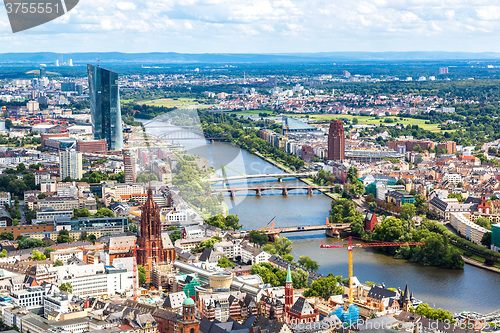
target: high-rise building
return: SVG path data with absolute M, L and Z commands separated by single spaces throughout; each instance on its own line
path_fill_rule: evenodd
M 83 175 L 82 166 L 82 153 L 78 152 L 74 150 L 61 150 L 59 154 L 60 156 L 60 176 L 61 180 L 62 180 L 69 176 L 72 179 L 81 179 Z
M 124 179 L 125 183 L 135 183 L 136 177 L 136 162 L 135 155 L 129 150 L 125 150 L 123 151 L 124 173 Z
M 110 71 L 97 66 L 88 65 L 88 72 L 89 90 L 91 109 L 92 122 L 94 137 L 95 140 L 107 139 L 108 150 L 113 151 L 117 151 L 123 149 L 123 136 L 118 81 L 118 73 Z
M 137 264 L 144 266 L 146 273 L 146 283 L 151 283 L 151 271 L 154 265 L 167 262 L 173 262 L 176 257 L 175 247 L 165 248 L 164 246 L 161 231 L 161 217 L 159 207 L 153 199 L 153 193 L 151 187 L 148 190 L 148 198 L 142 207 L 140 227 L 140 234 L 138 238 Z M 170 237 L 165 232 L 165 237 Z
M 441 75 L 448 74 L 449 72 L 448 67 L 440 67 L 439 70 L 439 74 Z
M 328 160 L 341 161 L 345 159 L 345 134 L 342 122 L 341 120 L 336 120 L 330 123 L 328 139 Z

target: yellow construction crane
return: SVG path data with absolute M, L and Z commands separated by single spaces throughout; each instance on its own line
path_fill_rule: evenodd
M 332 244 L 326 245 L 320 242 L 320 248 L 343 248 L 348 247 L 349 277 L 349 304 L 353 304 L 354 299 L 353 298 L 353 247 L 375 247 L 396 246 L 419 245 L 426 245 L 422 242 L 388 242 L 366 243 L 362 244 L 358 243 L 353 243 L 352 240 L 353 237 L 349 236 L 347 245 L 344 243 L 339 245 L 335 245 L 347 239 L 347 238 L 342 239 L 339 241 Z M 364 241 L 368 241 L 370 240 L 359 239 Z
M 271 224 L 271 229 L 274 229 L 274 222 L 273 224 L 274 219 L 278 216 L 274 216 L 276 217 L 273 217 L 273 219 L 269 221 L 261 231 L 265 231 L 267 227 Z

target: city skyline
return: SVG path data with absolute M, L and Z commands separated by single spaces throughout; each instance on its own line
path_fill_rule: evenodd
M 500 48 L 494 41 L 500 28 L 500 5 L 488 0 L 473 4 L 450 1 L 401 1 L 379 0 L 373 2 L 340 0 L 335 2 L 319 1 L 304 2 L 288 0 L 273 1 L 269 0 L 232 2 L 224 0 L 214 1 L 196 0 L 180 2 L 164 1 L 159 2 L 121 1 L 104 6 L 96 0 L 79 3 L 72 11 L 51 22 L 20 33 L 12 34 L 6 18 L 0 24 L 0 45 L 8 46 L 8 52 L 52 51 L 57 52 L 78 52 L 91 51 L 216 53 L 224 52 L 249 53 L 329 52 L 340 51 L 456 51 L 499 52 Z

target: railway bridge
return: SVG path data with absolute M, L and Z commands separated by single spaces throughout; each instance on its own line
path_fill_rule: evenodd
M 295 186 L 291 185 L 285 186 L 267 186 L 245 187 L 236 187 L 220 188 L 212 189 L 212 193 L 229 193 L 232 199 L 236 196 L 236 192 L 241 191 L 249 192 L 250 191 L 254 191 L 256 195 L 260 197 L 263 191 L 276 190 L 281 190 L 282 196 L 288 196 L 289 191 L 296 190 L 307 190 L 307 195 L 313 195 L 315 190 L 324 190 L 334 192 L 335 186 L 324 186 L 306 185 L 308 186 L 299 185 Z

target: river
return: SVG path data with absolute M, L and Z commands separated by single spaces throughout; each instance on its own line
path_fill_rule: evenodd
M 487 313 L 500 309 L 500 274 L 481 269 L 474 266 L 466 265 L 463 270 L 450 270 L 414 264 L 382 254 L 373 249 L 358 249 L 354 249 L 354 274 L 360 282 L 371 281 L 384 284 L 388 287 L 404 288 L 407 283 L 414 297 L 423 301 L 434 307 L 439 307 L 453 312 L 472 311 Z M 324 224 L 332 201 L 322 194 L 306 195 L 306 191 L 298 190 L 291 191 L 288 196 L 282 196 L 279 190 L 263 192 L 262 197 L 257 197 L 252 193 L 238 192 L 234 200 L 226 195 L 225 201 L 231 214 L 237 214 L 244 229 L 255 229 L 262 228 L 276 215 L 275 227 L 282 227 Z M 181 143 L 191 152 L 208 159 L 221 176 L 220 164 L 226 164 L 226 175 L 282 173 L 278 168 L 250 153 L 226 143 L 208 143 L 204 140 L 186 140 Z M 292 255 L 297 259 L 303 254 L 317 261 L 320 266 L 319 272 L 325 275 L 329 273 L 346 277 L 348 273 L 347 254 L 346 249 L 319 249 L 320 242 L 331 243 L 338 240 L 325 237 L 323 232 L 308 232 L 283 235 L 293 241 Z M 236 180 L 230 183 L 243 186 L 260 183 L 262 185 L 282 185 L 275 181 L 264 179 L 252 179 L 248 181 Z M 152 121 L 146 127 L 148 132 L 157 135 L 165 131 L 160 127 L 166 123 Z M 284 180 L 283 184 L 297 184 L 299 180 Z

